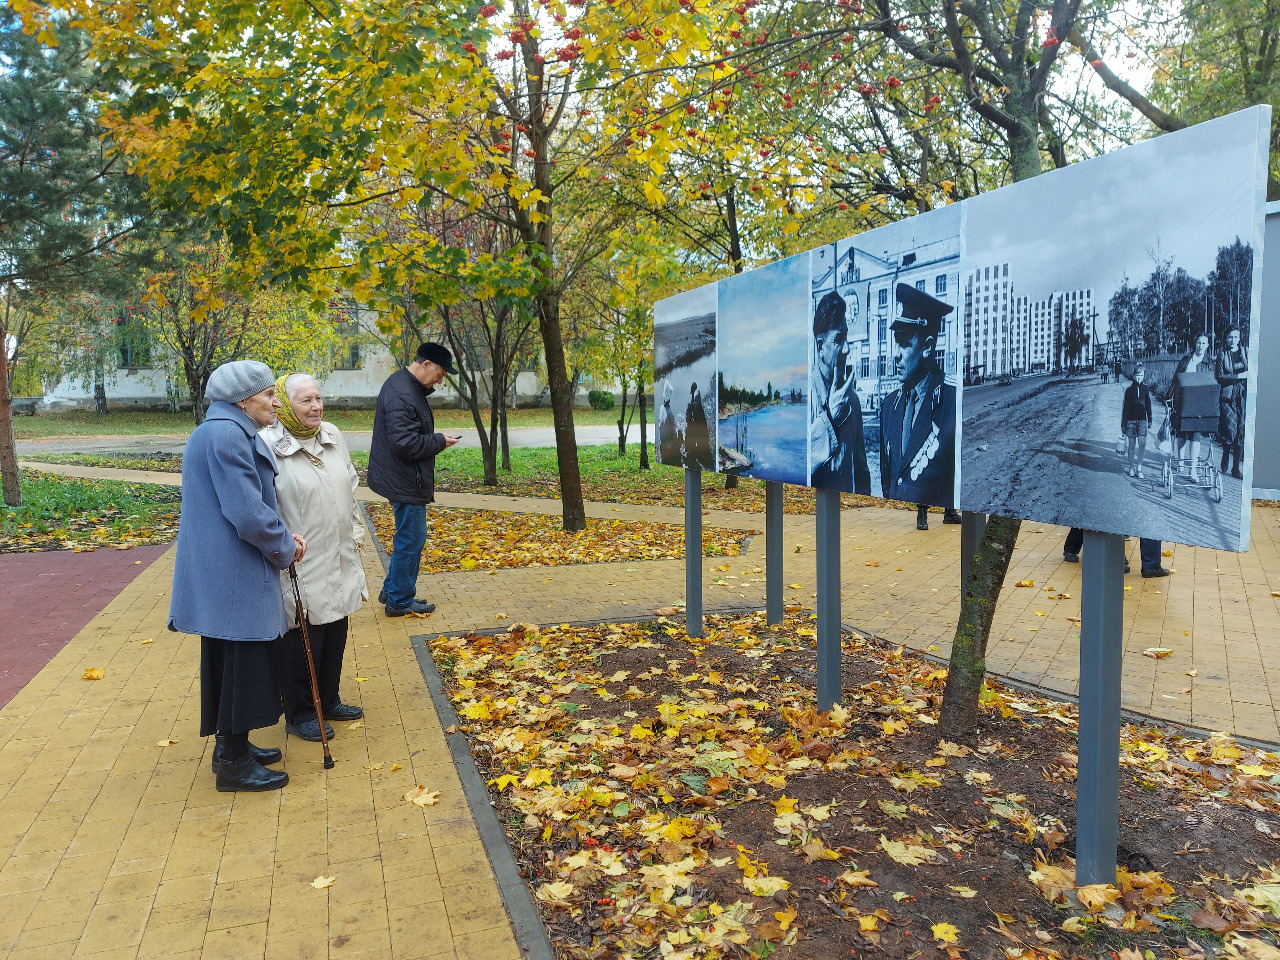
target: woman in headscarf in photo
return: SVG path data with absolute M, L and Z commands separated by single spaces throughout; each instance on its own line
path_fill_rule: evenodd
M 276 491 L 280 513 L 289 527 L 305 536 L 310 548 L 305 559 L 297 564 L 297 576 L 317 678 L 321 707 L 326 723 L 325 737 L 333 736 L 328 720 L 351 721 L 364 716 L 361 707 L 343 703 L 339 694 L 342 665 L 348 637 L 348 618 L 369 598 L 361 555 L 365 532 L 363 513 L 355 496 L 359 480 L 342 433 L 332 424 L 323 420 L 323 401 L 317 382 L 307 374 L 296 373 L 280 377 L 275 386 L 284 401 L 276 422 L 261 433 L 277 460 Z M 319 721 L 316 716 L 306 655 L 290 578 L 282 575 L 279 579 L 290 628 L 281 640 L 281 692 L 288 733 L 310 741 L 320 741 Z
M 1227 332 L 1227 345 L 1218 356 L 1215 371 L 1215 375 L 1220 387 L 1218 436 L 1224 447 L 1221 464 L 1222 473 L 1230 472 L 1233 477 L 1242 480 L 1243 451 L 1245 420 L 1245 405 L 1248 371 L 1247 348 L 1241 343 L 1241 329 L 1233 325 Z
M 281 715 L 277 642 L 288 626 L 279 587 L 279 573 L 307 555 L 306 539 L 289 529 L 276 509 L 275 460 L 257 430 L 274 422 L 280 404 L 271 370 L 262 362 L 243 360 L 223 364 L 210 375 L 204 396 L 210 403 L 203 422 L 192 432 L 185 447 L 182 466 L 182 504 L 168 629 L 201 636 L 201 736 L 215 735 L 212 763 L 218 792 L 278 790 L 288 782 L 288 773 L 267 768 L 283 758 L 280 749 L 255 747 L 249 740 L 250 730 L 276 725 Z
M 669 380 L 664 380 L 662 390 L 662 405 L 659 411 L 658 434 L 658 458 L 660 463 L 671 466 L 680 466 L 681 438 L 671 404 L 673 389 Z

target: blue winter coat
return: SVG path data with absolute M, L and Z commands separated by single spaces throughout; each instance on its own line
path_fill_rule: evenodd
M 229 640 L 272 640 L 288 630 L 278 571 L 288 569 L 295 553 L 295 542 L 276 510 L 275 459 L 257 432 L 257 425 L 238 407 L 221 401 L 210 404 L 205 421 L 193 431 L 185 447 L 182 468 L 182 502 L 169 624 L 171 630 Z

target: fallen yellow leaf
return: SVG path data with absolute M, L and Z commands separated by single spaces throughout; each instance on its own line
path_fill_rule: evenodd
M 336 879 L 336 876 L 324 876 L 322 875 L 315 878 L 310 884 L 313 888 L 320 889 L 325 889 L 333 885 Z
M 401 765 L 393 762 L 390 768 L 390 772 L 394 772 L 405 768 Z
M 166 739 L 158 741 L 157 746 L 162 747 L 166 747 L 170 746 L 175 745 L 180 742 L 176 739 Z
M 354 678 L 356 682 L 365 682 L 369 680 L 369 678 L 367 677 L 358 677 Z
M 778 923 L 781 930 L 786 931 L 790 925 L 796 918 L 797 912 L 794 906 L 789 906 L 786 911 L 775 912 L 774 916 Z
M 82 675 L 84 679 L 91 680 L 99 680 L 104 678 L 104 670 L 101 668 L 86 668 Z
M 431 806 L 436 804 L 440 795 L 440 791 L 429 791 L 422 785 L 418 785 L 415 789 L 404 794 L 403 799 L 421 807 Z
M 1171 648 L 1154 647 L 1143 650 L 1143 656 L 1155 659 L 1163 659 L 1168 657 L 1174 652 Z
M 574 885 L 566 881 L 557 881 L 543 884 L 537 890 L 536 895 L 539 900 L 546 901 L 563 901 L 574 892 Z
M 364 769 L 368 771 L 375 771 L 379 770 L 383 768 L 384 764 L 383 762 L 375 762 L 364 765 Z
M 892 859 L 901 864 L 911 866 L 916 866 L 937 860 L 935 852 L 930 848 L 906 842 L 892 841 L 882 835 L 880 839 L 880 846 Z
M 932 925 L 931 932 L 934 938 L 941 943 L 957 943 L 959 931 L 954 925 L 946 922 L 936 924 Z
M 1032 579 L 1018 580 L 1015 585 L 1017 587 L 1034 587 L 1036 582 Z

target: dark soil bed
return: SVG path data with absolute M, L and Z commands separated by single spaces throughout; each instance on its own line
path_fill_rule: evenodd
M 814 708 L 813 622 L 795 612 L 781 629 L 766 628 L 762 617 L 709 618 L 706 640 L 689 640 L 675 622 L 541 628 L 521 624 L 497 636 L 440 637 L 432 648 L 560 957 L 907 957 L 1200 956 L 1272 957 L 1280 900 L 1280 758 L 1218 737 L 1194 741 L 1173 730 L 1127 726 L 1122 744 L 1118 884 L 1074 889 L 1075 708 L 990 683 L 984 692 L 981 728 L 951 743 L 940 737 L 936 724 L 945 676 L 935 665 L 863 637 L 846 638 L 843 665 L 844 708 L 820 715 Z

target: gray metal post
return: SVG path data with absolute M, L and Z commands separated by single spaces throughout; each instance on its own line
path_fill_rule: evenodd
M 1097 883 L 1115 884 L 1118 828 L 1118 778 L 1121 712 L 1123 583 L 1125 558 L 1123 536 L 1086 531 L 1082 561 L 1078 765 L 1077 802 L 1076 883 L 1080 886 Z
M 766 481 L 766 515 L 765 522 L 766 544 L 766 617 L 769 625 L 782 623 L 784 616 L 783 579 L 784 575 L 783 558 L 784 543 L 783 538 L 783 483 L 776 481 Z
M 817 706 L 820 711 L 828 710 L 841 700 L 841 604 L 840 493 L 834 490 L 816 489 L 817 647 Z
M 986 514 L 967 511 L 962 511 L 961 542 L 961 593 L 962 597 L 972 560 L 984 533 L 987 520 Z
M 686 613 L 686 634 L 691 637 L 701 637 L 703 630 L 703 593 L 702 571 L 703 560 L 701 490 L 700 470 L 686 467 L 684 493 L 685 515 L 685 543 L 686 577 L 685 597 Z

